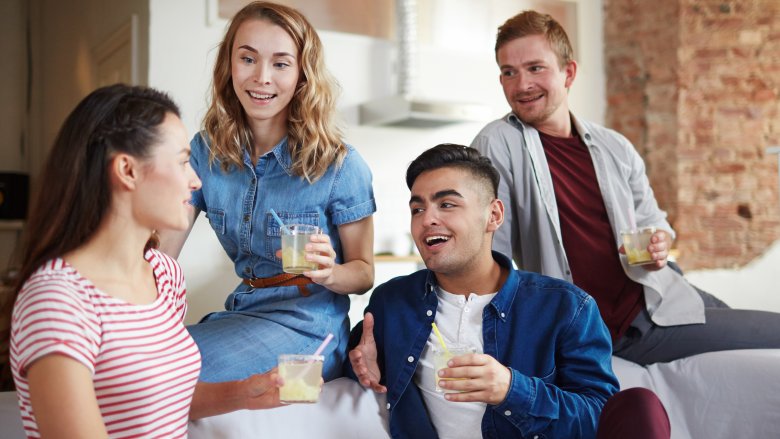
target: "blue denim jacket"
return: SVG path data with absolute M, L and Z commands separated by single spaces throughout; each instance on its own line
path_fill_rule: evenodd
M 595 438 L 598 418 L 607 399 L 618 390 L 618 382 L 611 369 L 611 343 L 609 333 L 592 298 L 570 283 L 537 274 L 512 270 L 509 259 L 493 251 L 494 260 L 511 269 L 505 284 L 483 312 L 483 332 L 484 352 L 510 368 L 513 377 L 505 401 L 497 405 L 488 405 L 481 423 L 483 438 Z M 391 436 L 395 438 L 437 438 L 436 432 L 427 413 L 420 390 L 413 382 L 416 367 L 430 333 L 437 309 L 436 276 L 427 269 L 410 275 L 396 278 L 376 288 L 367 308 L 375 317 L 374 333 L 383 383 L 388 388 L 387 403 Z M 363 323 L 353 330 L 350 346 L 358 343 Z M 347 361 L 347 374 L 355 378 L 354 374 Z
M 312 184 L 291 173 L 292 162 L 286 137 L 254 164 L 245 150 L 243 166 L 223 172 L 219 160 L 209 163 L 209 146 L 204 133 L 198 133 L 191 142 L 191 165 L 202 181 L 202 188 L 192 193 L 192 204 L 204 212 L 221 245 L 234 264 L 236 274 L 242 278 L 269 277 L 282 273 L 281 260 L 275 254 L 281 247 L 280 227 L 269 212 L 272 207 L 286 224 L 309 224 L 319 226 L 330 238 L 338 264 L 344 261 L 338 230 L 339 225 L 357 221 L 373 214 L 376 210 L 369 168 L 354 148 L 347 145 L 348 152 L 340 166 L 332 165 L 319 180 Z M 256 289 L 240 283 L 225 301 L 226 312 L 209 314 L 204 320 L 223 320 L 230 313 L 237 313 L 244 317 L 257 317 L 251 329 L 241 329 L 264 339 L 267 352 L 258 353 L 262 358 L 230 358 L 231 364 L 239 364 L 245 360 L 260 371 L 275 366 L 277 353 L 312 352 L 330 331 L 337 337 L 326 352 L 326 380 L 338 376 L 345 353 L 348 333 L 347 314 L 350 302 L 346 295 L 336 294 L 317 284 L 308 284 L 309 296 L 303 297 L 296 286 Z M 189 328 L 204 355 L 204 372 L 209 375 L 209 359 L 225 358 L 229 351 L 240 351 L 242 346 L 226 348 L 226 337 L 242 332 L 226 322 L 221 334 L 201 334 L 200 328 Z M 244 336 L 235 343 L 254 343 Z M 258 371 L 248 369 L 244 374 Z M 220 375 L 213 380 L 226 378 Z

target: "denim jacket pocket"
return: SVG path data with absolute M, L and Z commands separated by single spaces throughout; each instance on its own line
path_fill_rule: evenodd
M 270 259 L 281 263 L 281 259 L 276 256 L 276 251 L 281 249 L 281 227 L 271 214 L 267 212 L 265 220 L 266 238 L 266 256 Z M 285 225 L 300 224 L 312 225 L 320 227 L 319 213 L 315 212 L 290 212 L 280 211 L 276 213 Z
M 224 235 L 226 227 L 225 224 L 225 211 L 222 209 L 208 208 L 206 213 L 206 217 L 207 217 L 211 226 L 218 235 Z

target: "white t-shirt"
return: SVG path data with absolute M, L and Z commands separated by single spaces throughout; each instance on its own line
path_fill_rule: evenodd
M 481 423 L 487 404 L 476 402 L 452 402 L 444 399 L 444 394 L 435 390 L 436 378 L 434 372 L 432 348 L 441 346 L 437 337 L 432 330 L 415 371 L 414 382 L 420 389 L 431 420 L 440 439 L 473 439 L 482 437 Z M 473 346 L 479 354 L 483 351 L 482 314 L 484 308 L 496 294 L 479 295 L 473 294 L 467 296 L 452 294 L 437 287 L 436 292 L 438 299 L 437 312 L 434 320 L 447 346 L 464 345 Z
M 53 353 L 64 355 L 84 364 L 91 372 L 98 404 L 110 437 L 156 437 L 175 438 L 186 437 L 190 405 L 200 370 L 200 353 L 182 322 L 186 311 L 184 279 L 180 268 L 173 258 L 151 249 L 144 256 L 153 268 L 158 290 L 158 298 L 152 304 L 134 305 L 107 295 L 78 273 L 76 269 L 60 258 L 49 261 L 36 270 L 25 283 L 17 298 L 12 317 L 11 364 L 25 430 L 28 437 L 40 437 L 31 405 L 26 370 L 36 360 Z

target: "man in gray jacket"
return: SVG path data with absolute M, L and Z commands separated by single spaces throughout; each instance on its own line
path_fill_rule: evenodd
M 780 314 L 759 311 L 733 310 L 713 296 L 697 290 L 666 262 L 675 234 L 658 205 L 646 175 L 643 161 L 629 141 L 617 132 L 577 118 L 569 112 L 568 91 L 576 76 L 577 66 L 569 40 L 563 28 L 549 15 L 526 11 L 510 19 L 499 28 L 496 44 L 496 56 L 500 69 L 500 81 L 512 112 L 486 126 L 473 141 L 472 146 L 491 159 L 501 174 L 499 197 L 506 205 L 505 226 L 495 233 L 493 249 L 513 257 L 519 268 L 567 280 L 584 289 L 596 299 L 602 316 L 610 331 L 616 355 L 641 364 L 670 361 L 695 354 L 718 350 L 780 347 Z M 619 241 L 621 229 L 655 227 L 648 249 L 653 262 L 640 266 L 629 266 Z

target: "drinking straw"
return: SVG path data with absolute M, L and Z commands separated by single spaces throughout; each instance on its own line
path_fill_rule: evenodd
M 433 323 L 432 321 L 432 326 L 433 330 L 439 341 L 442 347 L 447 354 L 451 356 L 451 355 L 438 328 L 434 321 Z
M 289 231 L 286 226 L 282 221 L 274 210 L 275 209 L 271 208 L 270 212 L 273 217 L 278 223 L 281 228 L 285 233 L 289 233 Z
M 316 356 L 321 355 L 325 348 L 334 337 L 335 336 L 330 332 L 319 346 L 312 356 Z M 312 366 L 313 362 L 307 362 L 308 364 L 291 378 L 294 380 L 305 376 Z
M 313 355 L 320 355 L 331 340 L 333 339 L 334 335 L 331 333 L 329 333 L 321 344 L 314 353 Z

